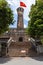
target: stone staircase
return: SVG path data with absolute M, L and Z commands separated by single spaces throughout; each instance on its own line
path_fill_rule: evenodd
M 9 54 L 8 52 L 9 56 L 14 57 L 22 57 L 27 56 L 28 52 L 28 51 L 31 46 L 30 44 L 25 42 L 26 43 L 17 43 L 19 44 L 15 43 L 11 43 L 11 44 L 9 48 Z

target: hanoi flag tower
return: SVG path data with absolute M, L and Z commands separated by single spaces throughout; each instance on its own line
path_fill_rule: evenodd
M 17 25 L 18 30 L 19 29 L 23 29 L 24 27 L 23 19 L 23 15 L 24 9 L 20 7 L 18 8 L 17 9 L 18 16 Z
M 20 2 L 20 7 L 17 8 L 17 15 L 18 15 L 18 18 L 17 18 L 17 28 L 11 28 L 9 29 L 8 33 L 5 32 L 6 33 L 1 36 L 2 38 L 4 37 L 8 39 L 8 36 L 9 38 L 12 38 L 11 41 L 9 41 L 10 42 L 10 46 L 9 45 L 6 46 L 6 48 L 4 47 L 5 49 L 4 50 L 3 49 L 1 50 L 1 54 L 4 53 L 5 50 L 5 55 L 8 55 L 9 54 L 9 56 L 11 57 L 11 56 L 16 57 L 17 56 L 19 57 L 19 56 L 26 56 L 26 53 L 25 54 L 23 53 L 23 54 L 21 52 L 22 50 L 26 50 L 27 51 L 27 47 L 30 48 L 30 44 L 29 44 L 28 38 L 29 38 L 28 34 L 26 33 L 26 28 L 24 28 L 24 23 L 23 22 L 25 22 L 23 21 L 23 13 L 24 13 L 24 9 L 22 7 L 26 7 L 26 5 L 23 2 Z M 5 46 L 5 43 L 8 43 L 8 42 L 5 42 L 2 46 L 4 45 Z M 7 46 L 9 46 L 7 47 Z M 6 51 L 8 51 L 6 52 Z M 4 40 L 3 40 L 4 41 Z M 2 51 L 3 50 L 3 51 Z M 13 51 L 12 50 L 13 50 Z M 6 54 L 7 53 L 7 54 Z
M 20 7 L 18 8 L 17 9 L 18 16 L 17 27 L 19 29 L 23 29 L 24 28 L 23 17 L 24 9 L 22 7 L 26 7 L 25 3 L 21 2 L 20 3 Z

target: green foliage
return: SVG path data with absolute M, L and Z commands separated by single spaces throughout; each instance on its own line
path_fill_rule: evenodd
M 6 31 L 7 30 L 8 30 L 10 24 L 12 24 L 14 22 L 13 17 L 14 19 L 12 11 L 9 5 L 6 1 L 7 0 L 0 0 L 0 34 Z
M 43 36 L 40 37 L 41 41 L 41 42 L 43 46 Z
M 32 5 L 31 8 L 30 15 L 29 13 L 30 21 L 28 23 L 28 34 L 33 37 L 41 37 L 39 36 L 43 35 L 43 0 L 36 0 L 36 1 L 35 5 Z

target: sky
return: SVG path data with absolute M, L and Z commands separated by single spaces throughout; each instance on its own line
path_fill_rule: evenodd
M 8 4 L 9 3 L 14 15 L 14 19 L 16 22 L 12 25 L 11 25 L 8 27 L 15 28 L 17 27 L 17 8 L 20 7 L 20 1 L 24 2 L 27 7 L 25 8 L 24 6 L 24 15 L 23 13 L 24 19 L 24 28 L 26 28 L 28 26 L 29 16 L 28 17 L 31 7 L 32 4 L 35 4 L 35 0 L 7 0 Z

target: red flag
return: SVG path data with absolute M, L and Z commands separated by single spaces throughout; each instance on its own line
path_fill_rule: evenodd
M 20 1 L 20 6 L 26 7 L 25 3 L 21 2 Z

